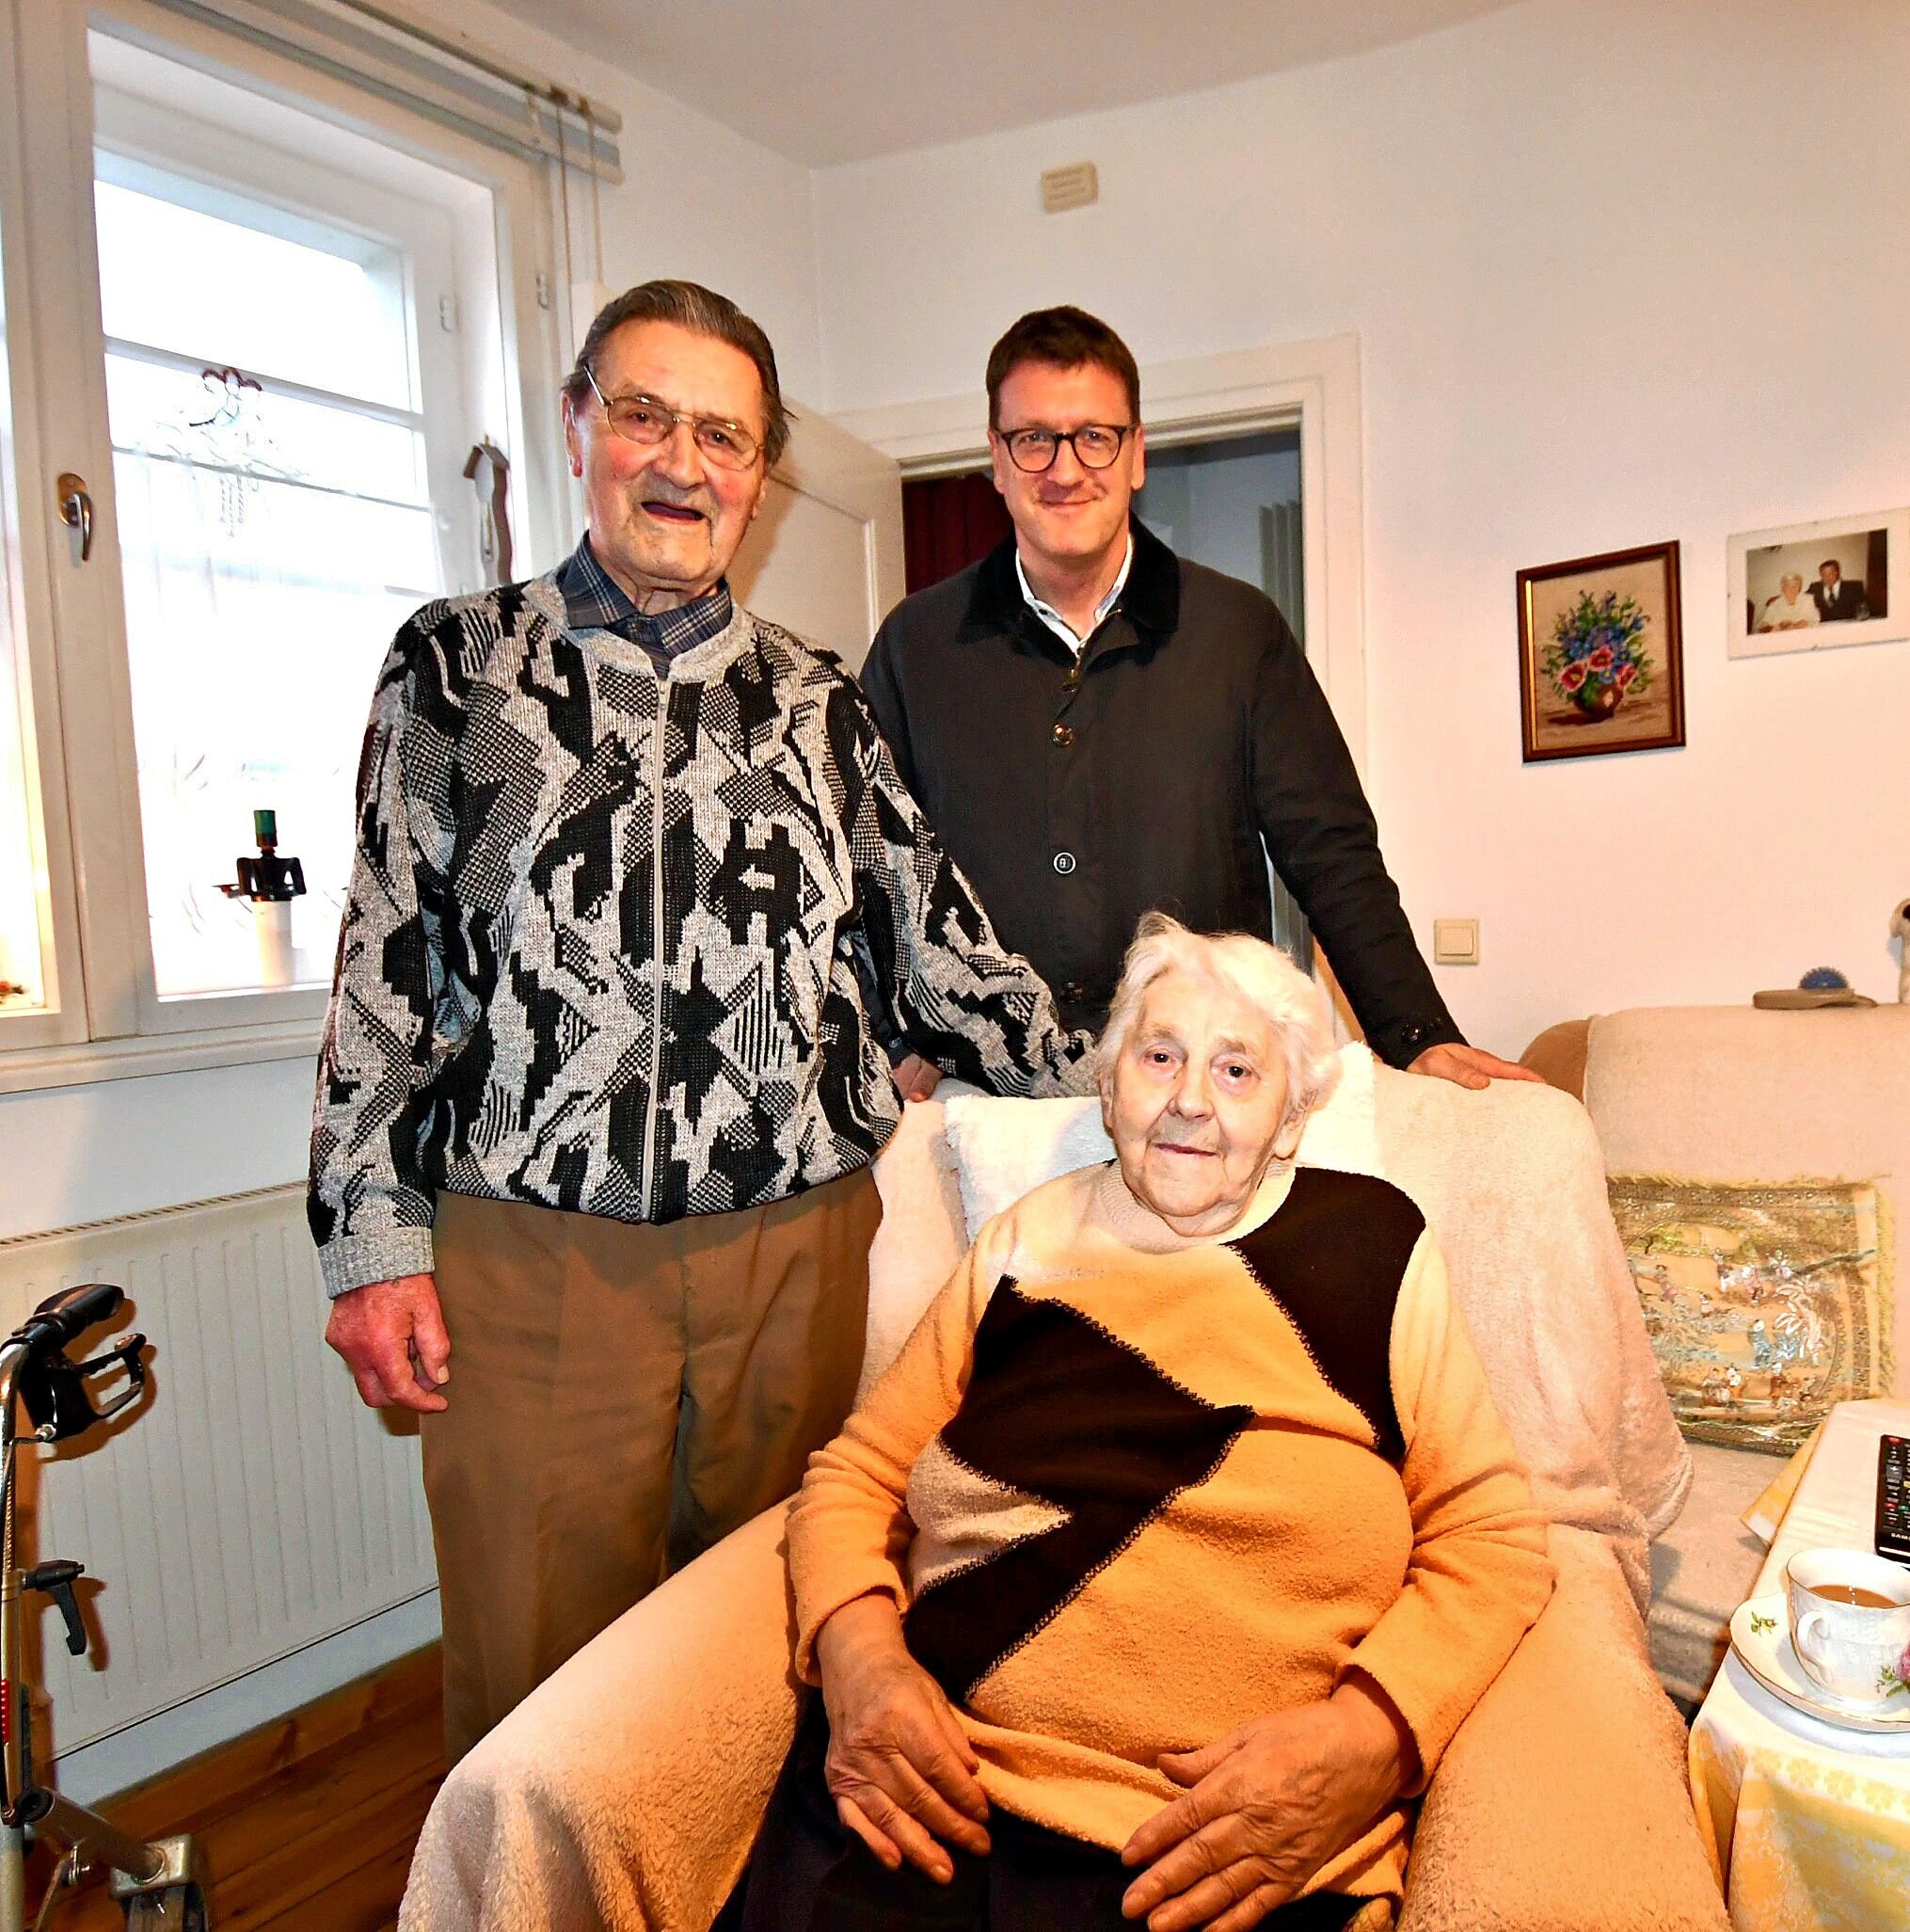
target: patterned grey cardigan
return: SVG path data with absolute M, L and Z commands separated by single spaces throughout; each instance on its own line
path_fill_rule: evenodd
M 380 675 L 359 771 L 356 860 L 319 1070 L 308 1212 L 330 1293 L 431 1269 L 436 1189 L 651 1222 L 768 1203 L 867 1165 L 897 1126 L 900 1103 L 864 1007 L 854 955 L 859 946 L 907 1039 L 948 1071 L 1000 1094 L 1086 1091 L 1088 1036 L 1064 1032 L 1049 991 L 1024 959 L 1002 950 L 981 907 L 899 778 L 859 690 L 832 656 L 739 609 L 726 629 L 677 657 L 661 679 L 642 648 L 604 631 L 571 631 L 554 576 L 425 606 L 400 631 Z

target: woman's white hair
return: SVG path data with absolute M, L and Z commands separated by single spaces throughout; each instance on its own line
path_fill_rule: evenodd
M 1125 958 L 1122 977 L 1095 1050 L 1095 1071 L 1104 1100 L 1150 986 L 1170 970 L 1182 970 L 1220 985 L 1261 1013 L 1273 1029 L 1285 1061 L 1288 1089 L 1284 1126 L 1300 1120 L 1325 1101 L 1338 1077 L 1339 1064 L 1327 1001 L 1320 989 L 1278 947 L 1247 934 L 1198 934 L 1165 913 L 1151 912 L 1143 916 Z

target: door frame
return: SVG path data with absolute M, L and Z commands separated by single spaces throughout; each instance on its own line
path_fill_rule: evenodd
M 770 480 L 796 496 L 806 497 L 854 520 L 862 530 L 866 621 L 858 636 L 833 644 L 848 669 L 858 671 L 878 627 L 907 592 L 899 467 L 891 455 L 847 432 L 839 421 L 790 402 L 791 438 Z M 768 561 L 761 547 L 774 538 L 761 524 L 746 536 L 732 573 L 738 597 L 748 608 L 774 620 L 773 611 L 758 611 L 751 593 Z
M 1145 365 L 1140 369 L 1147 440 L 1156 448 L 1271 428 L 1297 428 L 1300 439 L 1307 652 L 1363 778 L 1366 771 L 1367 734 L 1363 583 L 1363 440 L 1360 340 L 1352 334 Z M 834 414 L 834 423 L 898 460 L 904 478 L 957 473 L 988 461 L 985 397 L 979 391 Z

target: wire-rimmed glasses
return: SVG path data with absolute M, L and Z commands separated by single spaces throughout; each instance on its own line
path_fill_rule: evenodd
M 644 393 L 606 397 L 587 362 L 582 369 L 613 433 L 638 447 L 658 447 L 671 438 L 679 423 L 688 425 L 697 448 L 708 462 L 721 469 L 741 471 L 753 466 L 761 447 L 756 436 L 737 422 L 679 411 Z
M 1051 469 L 1063 443 L 1070 445 L 1078 463 L 1085 469 L 1098 471 L 1111 467 L 1135 425 L 1085 424 L 1066 433 L 1040 427 L 1028 427 L 999 433 L 1016 468 L 1027 473 L 1042 473 Z

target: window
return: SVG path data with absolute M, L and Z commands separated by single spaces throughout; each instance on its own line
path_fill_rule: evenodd
M 366 706 L 385 643 L 408 612 L 443 588 L 414 372 L 405 257 L 392 247 L 103 153 L 99 156 L 95 201 L 113 459 L 155 993 L 162 998 L 326 977 L 351 863 L 351 789 Z M 221 893 L 260 809 L 271 809 L 286 850 L 300 855 L 309 892 L 292 907 L 292 959 L 261 956 L 250 904 Z
M 492 581 L 495 505 L 463 473 L 474 444 L 507 452 L 517 575 L 552 562 L 570 520 L 554 410 L 558 337 L 547 306 L 553 242 L 533 140 L 481 103 L 450 127 L 296 47 L 223 32 L 208 8 L 164 14 L 142 0 L 0 0 L 0 1090 L 313 1050 L 353 856 L 353 786 L 376 674 L 395 629 L 424 601 Z M 307 885 L 289 916 L 227 893 L 266 812 Z
M 149 1024 L 198 1023 L 210 997 L 326 983 L 351 865 L 352 786 L 374 674 L 394 630 L 422 601 L 482 583 L 474 494 L 460 475 L 463 455 L 490 427 L 469 406 L 484 386 L 462 344 L 497 339 L 494 319 L 459 315 L 457 211 L 464 187 L 280 106 L 262 120 L 257 101 L 239 89 L 96 31 L 88 38 L 95 93 L 94 228 L 144 879 Z M 281 854 L 299 856 L 308 891 L 284 914 L 225 893 L 261 810 L 273 813 Z

